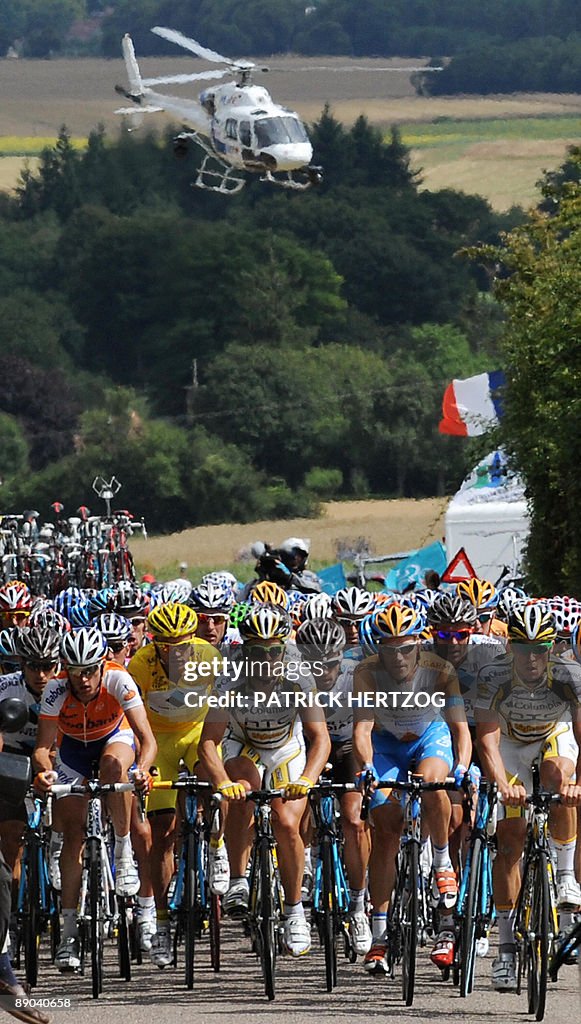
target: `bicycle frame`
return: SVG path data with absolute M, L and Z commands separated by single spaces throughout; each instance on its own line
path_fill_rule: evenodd
M 329 840 L 332 852 L 337 909 L 341 917 L 346 917 L 349 911 L 350 902 L 349 887 L 341 856 L 343 837 L 337 822 L 336 792 L 355 791 L 354 784 L 333 784 L 324 780 L 310 790 L 309 800 L 313 814 L 315 829 L 315 845 L 320 846 L 326 836 Z M 319 855 L 315 866 L 313 886 L 313 908 L 317 913 L 321 908 L 322 884 L 322 861 Z

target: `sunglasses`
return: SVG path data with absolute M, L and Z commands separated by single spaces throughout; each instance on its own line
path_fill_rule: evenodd
M 519 643 L 511 640 L 511 647 L 518 653 L 530 655 L 537 655 L 548 652 L 552 646 L 552 641 L 535 643 Z
M 250 655 L 254 652 L 261 655 L 274 658 L 279 657 L 285 652 L 285 644 L 274 644 L 268 647 L 258 644 L 253 644 L 251 645 L 244 645 L 244 651 Z
M 198 619 L 199 623 L 209 623 L 213 622 L 220 623 L 224 623 L 228 622 L 229 618 L 229 614 L 219 613 L 198 613 Z
M 108 643 L 108 647 L 110 651 L 114 653 L 118 653 L 130 645 L 130 641 L 113 641 Z
M 480 613 L 477 617 L 479 622 L 483 624 L 491 621 L 495 614 L 491 612 L 487 612 L 485 613 Z
M 186 640 L 181 639 L 170 641 L 166 641 L 160 642 L 154 638 L 153 643 L 156 649 L 163 652 L 169 651 L 170 649 L 186 645 L 191 645 L 193 642 L 193 637 L 190 637 Z
M 467 639 L 471 635 L 472 631 L 469 629 L 465 629 L 461 630 L 438 630 L 436 633 L 437 638 L 443 641 L 450 641 L 454 639 L 459 641 Z
M 380 649 L 382 652 L 387 653 L 400 654 L 406 656 L 417 649 L 417 643 L 406 643 L 408 644 L 396 645 L 381 644 Z
M 324 671 L 332 670 L 341 664 L 342 658 L 338 657 L 334 658 L 323 660 L 320 664 Z
M 25 663 L 27 667 L 36 672 L 48 672 L 54 670 L 59 662 L 55 661 L 38 660 L 40 661 L 26 661 Z
M 81 666 L 67 666 L 67 671 L 70 677 L 77 678 L 88 677 L 96 673 L 102 666 L 102 661 L 91 665 Z

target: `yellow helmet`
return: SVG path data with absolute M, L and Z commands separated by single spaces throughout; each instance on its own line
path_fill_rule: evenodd
M 526 605 L 523 609 L 513 609 L 508 618 L 508 634 L 509 640 L 522 643 L 545 643 L 549 645 L 556 640 L 557 633 L 554 616 L 540 603 Z
M 413 635 L 418 636 L 424 628 L 424 621 L 417 611 L 409 607 L 395 603 L 371 615 L 370 630 L 374 640 L 378 642 L 384 639 L 394 638 Z
M 456 589 L 458 596 L 471 602 L 478 610 L 484 608 L 493 608 L 498 602 L 498 595 L 494 586 L 490 581 L 473 577 L 473 578 L 459 582 Z
M 190 636 L 195 633 L 198 623 L 198 617 L 195 611 L 185 604 L 174 602 L 168 602 L 155 607 L 150 613 L 147 620 L 149 630 L 155 639 L 164 640 L 176 640 Z
M 265 603 L 273 604 L 285 609 L 288 609 L 288 597 L 286 591 L 279 585 L 271 581 L 263 580 L 255 585 L 252 589 L 250 596 L 250 600 L 254 603 L 264 604 Z

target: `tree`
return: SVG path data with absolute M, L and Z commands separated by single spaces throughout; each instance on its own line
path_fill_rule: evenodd
M 525 480 L 531 515 L 531 529 L 527 552 L 528 571 L 535 593 L 579 593 L 581 582 L 581 542 L 578 526 L 578 512 L 581 501 L 581 478 L 578 471 L 581 456 L 581 314 L 578 298 L 581 287 L 581 186 L 576 179 L 564 187 L 557 185 L 553 217 L 537 211 L 532 212 L 525 224 L 506 235 L 501 246 L 476 249 L 471 254 L 496 269 L 496 294 L 508 318 L 501 346 L 507 381 L 504 398 L 505 413 L 500 425 L 500 438 Z M 581 167 L 581 155 L 571 157 Z
M 22 429 L 16 418 L 5 413 L 0 413 L 0 486 L 2 486 L 7 478 L 17 478 L 20 474 L 25 474 L 28 467 L 28 445 Z

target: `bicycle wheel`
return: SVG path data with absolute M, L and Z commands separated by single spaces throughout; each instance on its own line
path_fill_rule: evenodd
M 185 984 L 188 989 L 193 989 L 194 973 L 194 960 L 196 929 L 196 908 L 198 880 L 196 866 L 196 838 L 193 833 L 189 833 L 184 840 L 185 871 L 184 876 L 184 896 L 181 909 L 183 922 L 185 961 Z
M 21 868 L 26 871 L 22 923 L 22 939 L 24 951 L 25 973 L 27 982 L 33 987 L 37 986 L 38 978 L 38 963 L 41 919 L 39 909 L 39 892 L 38 849 L 34 847 L 29 847 L 26 865 Z
M 324 836 L 322 842 L 320 851 L 322 870 L 321 904 L 322 926 L 325 960 L 326 986 L 327 991 L 331 992 L 337 983 L 337 954 L 335 928 L 336 904 L 335 883 L 332 847 L 328 836 Z
M 400 890 L 401 894 L 399 927 L 401 936 L 402 972 L 402 996 L 407 1006 L 412 1006 L 414 996 L 418 925 L 418 894 L 419 862 L 418 847 L 415 841 L 411 841 L 405 846 Z
M 534 1014 L 537 1021 L 542 1021 L 545 1011 L 550 943 L 550 899 L 547 854 L 540 850 L 536 864 L 531 896 L 530 918 L 527 933 L 526 947 L 527 953 L 527 985 L 529 1013 Z
M 123 897 L 117 897 L 118 915 L 117 938 L 117 948 L 119 972 L 120 977 L 127 981 L 131 981 L 131 956 L 130 935 L 131 921 L 133 916 L 132 909 L 129 905 L 127 899 Z
M 260 951 L 266 997 L 270 1000 L 275 999 L 275 976 L 277 949 L 277 923 L 273 895 L 274 875 L 270 845 L 264 841 L 259 852 L 260 865 L 259 872 L 260 884 L 258 905 L 257 909 L 259 917 L 258 922 L 260 938 Z
M 220 971 L 221 933 L 221 904 L 219 895 L 213 894 L 209 894 L 209 929 L 211 960 L 211 965 L 215 973 Z
M 104 930 L 104 915 L 102 891 L 101 850 L 99 840 L 90 838 L 87 842 L 88 848 L 89 880 L 90 943 L 91 949 L 92 997 L 97 999 L 102 990 Z
M 465 904 L 463 910 L 460 932 L 460 997 L 467 997 L 473 990 L 476 953 L 477 925 L 481 895 L 481 886 L 482 840 L 481 836 L 476 836 L 471 848 L 470 875 Z

